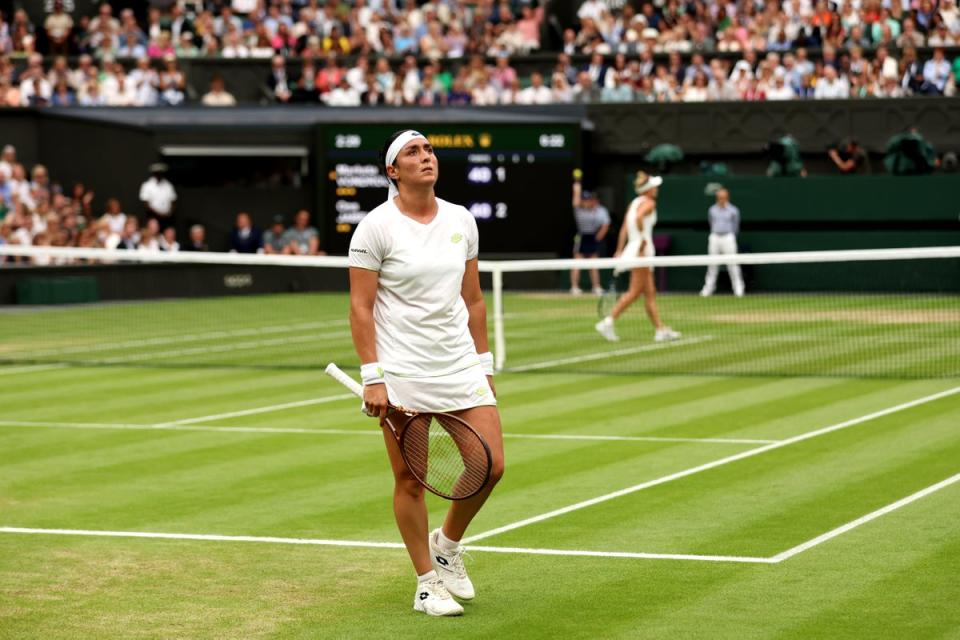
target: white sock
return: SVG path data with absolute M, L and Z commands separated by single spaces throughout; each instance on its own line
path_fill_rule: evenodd
M 422 575 L 417 575 L 418 583 L 426 582 L 437 578 L 437 574 L 435 570 L 432 569 L 426 573 Z
M 613 317 L 608 315 L 603 320 L 604 325 L 613 326 L 614 322 L 614 321 Z
M 455 541 L 450 539 L 446 536 L 441 528 L 438 532 L 437 539 L 437 545 L 444 551 L 450 552 L 458 550 L 459 545 L 459 541 Z

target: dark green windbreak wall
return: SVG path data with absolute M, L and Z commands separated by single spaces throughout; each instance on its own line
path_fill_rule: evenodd
M 715 199 L 704 191 L 710 183 L 721 183 L 731 191 L 731 201 L 741 209 L 741 232 L 738 238 L 741 252 L 807 251 L 960 245 L 960 177 L 939 175 L 922 177 L 867 176 L 863 177 L 817 177 L 790 179 L 774 179 L 762 177 L 730 177 L 721 181 L 697 177 L 666 177 L 659 196 L 657 235 L 669 237 L 669 255 L 707 253 L 707 210 Z M 755 290 L 960 291 L 960 260 L 933 260 L 822 267 L 797 266 L 745 268 L 748 286 Z M 665 284 L 670 289 L 694 290 L 703 285 L 703 272 L 691 269 L 667 269 Z M 726 278 L 721 275 L 721 285 L 726 286 Z M 624 188 L 632 190 L 630 182 Z
M 660 192 L 658 211 L 660 224 L 705 222 L 707 209 L 715 200 L 704 192 L 709 184 L 721 184 L 730 190 L 732 202 L 740 208 L 745 229 L 755 224 L 783 223 L 859 223 L 869 227 L 883 223 L 957 223 L 960 212 L 960 176 L 944 175 L 913 177 L 898 177 L 877 175 L 858 177 L 819 177 L 797 178 L 733 177 L 718 180 L 699 177 L 666 177 Z M 628 183 L 626 189 L 631 192 L 633 183 Z

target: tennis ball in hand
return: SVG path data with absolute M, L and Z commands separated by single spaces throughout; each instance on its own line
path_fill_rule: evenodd
M 581 170 L 578 168 L 573 170 L 573 177 L 576 181 L 581 179 L 583 174 Z

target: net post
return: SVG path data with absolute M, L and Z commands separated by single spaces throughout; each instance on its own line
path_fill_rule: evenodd
M 502 370 L 506 359 L 506 352 L 503 321 L 503 272 L 498 264 L 494 264 L 492 269 L 493 297 L 494 348 L 495 364 L 495 370 L 498 371 Z

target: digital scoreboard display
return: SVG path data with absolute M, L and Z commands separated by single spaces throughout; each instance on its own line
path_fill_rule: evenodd
M 439 160 L 439 175 L 435 190 L 438 197 L 467 208 L 478 221 L 481 253 L 527 253 L 570 254 L 575 230 L 571 209 L 572 173 L 580 164 L 580 127 L 576 124 L 500 124 L 486 125 L 471 123 L 416 126 L 430 141 Z M 353 231 L 366 214 L 386 200 L 388 183 L 378 165 L 378 153 L 384 141 L 401 126 L 392 125 L 330 125 L 323 134 L 323 157 L 325 180 L 322 197 L 328 223 L 324 243 L 329 253 L 346 254 Z

